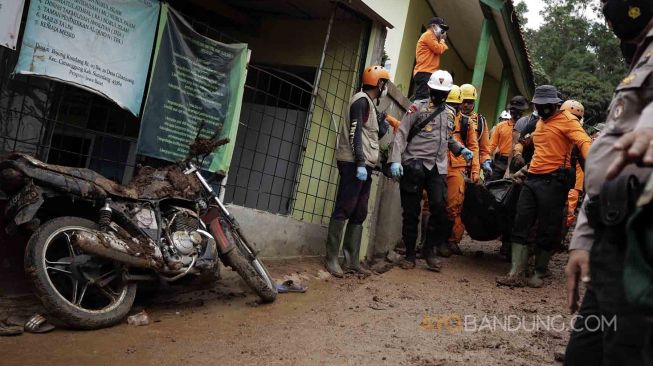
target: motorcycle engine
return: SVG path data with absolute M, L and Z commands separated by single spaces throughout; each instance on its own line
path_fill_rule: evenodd
M 183 208 L 179 208 L 175 207 L 174 210 L 167 215 L 168 223 L 166 231 L 167 236 L 170 242 L 168 246 L 170 253 L 170 261 L 180 263 L 184 266 L 190 265 L 194 257 L 200 254 L 205 243 L 204 237 L 198 231 L 200 224 L 199 219 L 194 212 Z

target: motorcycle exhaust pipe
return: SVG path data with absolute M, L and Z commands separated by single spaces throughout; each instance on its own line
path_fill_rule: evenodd
M 122 263 L 133 267 L 151 269 L 158 269 L 160 266 L 154 258 L 150 259 L 135 256 L 128 253 L 128 244 L 117 238 L 103 233 L 83 231 L 77 231 L 71 238 L 72 243 L 80 248 L 82 251 Z

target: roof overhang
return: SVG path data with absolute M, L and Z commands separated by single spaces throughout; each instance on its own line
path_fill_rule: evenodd
M 515 13 L 512 1 L 496 0 L 480 0 L 482 9 L 486 19 L 491 20 L 494 26 L 493 35 L 495 42 L 500 49 L 499 51 L 505 64 L 512 74 L 512 79 L 514 82 L 514 87 L 523 95 L 530 99 L 535 86 L 533 76 L 532 67 L 517 17 Z
M 395 27 L 392 24 L 371 8 L 361 0 L 335 0 L 335 2 L 339 2 L 344 4 L 353 10 L 371 19 L 372 20 L 382 24 L 384 26 L 391 29 Z

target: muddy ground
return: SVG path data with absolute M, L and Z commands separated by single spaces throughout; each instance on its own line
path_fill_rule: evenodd
M 280 294 L 273 305 L 257 305 L 255 297 L 230 270 L 223 271 L 223 279 L 212 289 L 194 290 L 170 289 L 141 300 L 153 323 L 138 327 L 125 324 L 96 331 L 78 331 L 59 329 L 44 335 L 27 334 L 9 338 L 0 338 L 0 365 L 184 365 L 188 364 L 343 365 L 539 365 L 558 364 L 553 354 L 563 351 L 568 337 L 569 315 L 565 311 L 563 267 L 567 256 L 559 253 L 552 261 L 552 276 L 541 289 L 514 289 L 497 287 L 493 278 L 506 272 L 510 266 L 497 254 L 499 243 L 473 243 L 466 240 L 462 246 L 465 256 L 446 259 L 442 273 L 428 272 L 421 261 L 416 269 L 407 271 L 398 268 L 364 279 L 353 277 L 343 279 L 325 278 L 318 260 L 269 262 L 270 270 L 278 280 L 290 275 L 309 287 L 305 294 Z M 38 309 L 38 305 L 28 296 L 0 298 L 0 315 Z M 553 330 L 541 324 L 552 316 Z M 532 320 L 542 320 L 536 328 Z M 491 325 L 495 315 L 499 322 Z

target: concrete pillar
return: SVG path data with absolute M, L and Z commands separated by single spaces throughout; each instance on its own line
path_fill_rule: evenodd
M 490 123 L 494 124 L 499 120 L 499 116 L 501 112 L 506 106 L 509 87 L 510 81 L 510 69 L 504 67 L 502 71 L 501 81 L 496 107 L 496 118 Z
M 477 88 L 477 102 L 474 109 L 477 113 L 479 107 L 483 81 L 484 77 L 488 58 L 491 34 L 490 27 L 490 20 L 485 18 L 482 24 L 480 38 L 477 51 L 473 73 L 472 84 Z

